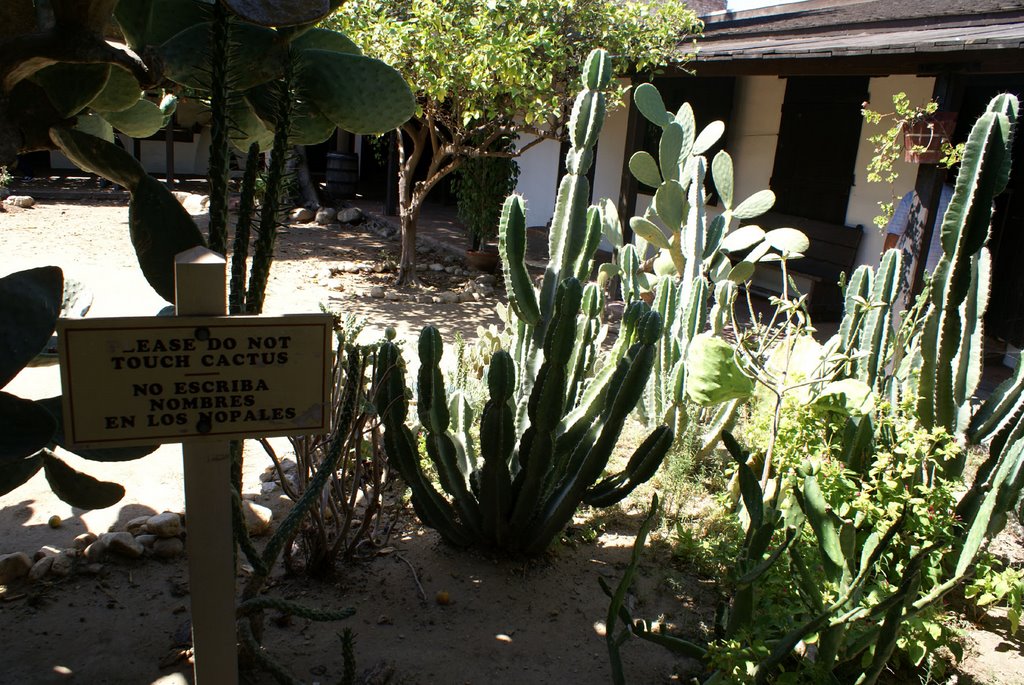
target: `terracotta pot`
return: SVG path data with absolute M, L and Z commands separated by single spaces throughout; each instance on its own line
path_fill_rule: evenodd
M 929 164 L 938 163 L 943 157 L 942 144 L 951 140 L 956 124 L 957 112 L 936 112 L 927 118 L 911 125 L 904 131 L 904 160 L 910 163 Z
M 469 267 L 475 270 L 493 274 L 497 269 L 499 262 L 499 255 L 496 251 L 482 250 L 466 250 L 465 257 L 467 263 Z

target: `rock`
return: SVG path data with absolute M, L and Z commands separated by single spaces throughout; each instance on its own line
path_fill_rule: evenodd
M 474 293 L 468 292 L 462 292 L 458 294 L 458 302 L 463 303 L 474 301 Z
M 271 493 L 275 491 L 278 486 L 277 482 L 270 480 L 261 484 L 261 494 L 266 495 Z
M 73 557 L 66 554 L 61 554 L 53 558 L 50 573 L 55 576 L 60 577 L 67 577 L 72 573 L 73 567 Z
M 492 286 L 496 285 L 497 279 L 496 275 L 490 274 L 485 274 L 477 276 L 475 279 L 474 277 L 474 282 L 479 285 L 486 286 Z
M 494 295 L 494 288 L 489 286 L 479 286 L 476 288 L 476 292 L 485 297 L 490 297 Z
M 327 207 L 322 207 L 316 212 L 315 219 L 316 223 L 320 225 L 327 225 L 334 222 L 337 212 L 335 209 Z
M 299 207 L 292 210 L 290 214 L 290 220 L 294 223 L 307 223 L 313 221 L 316 215 L 313 210 L 303 207 Z
M 171 512 L 165 512 L 152 516 L 148 519 L 146 525 L 148 532 L 162 538 L 176 537 L 181 533 L 182 529 L 181 521 L 178 514 Z
M 37 562 L 45 557 L 52 557 L 61 553 L 60 549 L 50 545 L 45 545 L 38 550 L 33 556 L 33 560 Z
M 80 551 L 84 551 L 88 546 L 97 540 L 97 535 L 91 532 L 87 532 L 79 535 L 74 538 L 73 545 L 74 548 Z
M 242 505 L 246 526 L 250 534 L 254 536 L 260 536 L 266 534 L 269 530 L 273 517 L 273 512 L 268 508 L 250 501 L 243 500 Z
M 447 304 L 455 304 L 459 302 L 459 295 L 456 293 L 448 291 L 449 292 L 442 292 L 440 296 L 442 303 Z
M 372 286 L 369 291 L 370 297 L 375 298 L 385 298 L 385 290 L 383 286 Z
M 136 536 L 136 541 L 143 545 L 143 546 L 147 548 L 151 548 L 155 542 L 161 538 L 153 534 L 147 534 L 149 533 Z
M 34 563 L 28 573 L 28 577 L 31 581 L 36 582 L 44 578 L 50 571 L 56 556 L 47 555 L 42 557 Z
M 436 296 L 430 296 L 431 303 L 435 304 L 439 304 L 443 303 L 443 301 L 442 297 L 434 295 Z
M 4 200 L 11 195 L 11 191 L 6 187 L 0 185 L 0 200 Z
M 143 545 L 137 541 L 130 533 L 124 532 L 118 532 L 114 533 L 107 533 L 99 539 L 105 541 L 107 550 L 117 555 L 129 558 L 137 558 L 142 556 L 145 550 Z
M 260 474 L 259 479 L 262 482 L 268 482 L 274 480 L 276 476 L 276 470 L 274 467 L 270 467 L 266 470 Z
M 210 199 L 208 195 L 193 194 L 189 193 L 184 200 L 179 200 L 183 207 L 189 214 L 193 215 L 208 214 L 209 210 L 209 203 Z
M 297 464 L 295 460 L 290 458 L 281 459 L 280 463 L 282 470 L 286 472 L 295 470 L 297 468 Z
M 449 266 L 445 268 L 445 272 L 452 275 L 456 274 L 457 269 L 453 266 Z
M 29 208 L 35 205 L 35 199 L 29 196 L 11 195 L 4 199 L 4 204 L 24 208 Z
M 23 552 L 17 552 L 0 556 L 0 584 L 6 584 L 16 579 L 24 577 L 28 574 L 32 567 L 33 563 L 29 556 Z
M 441 264 L 436 262 L 429 265 L 430 271 L 436 272 L 440 272 L 444 271 L 445 267 Z
M 84 550 L 85 557 L 91 562 L 97 562 L 103 559 L 106 554 L 107 548 L 107 541 L 103 538 L 99 538 L 87 546 Z
M 434 297 L 430 295 L 420 295 L 416 297 L 416 302 L 422 304 L 430 304 L 434 301 Z
M 353 207 L 339 210 L 336 215 L 336 220 L 341 223 L 350 224 L 357 224 L 363 221 L 364 216 L 362 211 L 359 208 Z
M 90 563 L 83 567 L 82 571 L 87 574 L 92 575 L 98 575 L 102 573 L 104 569 L 103 564 L 97 563 Z
M 385 299 L 389 301 L 405 301 L 406 297 L 401 293 L 389 290 L 385 294 Z
M 124 529 L 128 532 L 134 535 L 137 535 L 141 533 L 149 520 L 153 516 L 149 515 L 143 515 L 132 519 L 127 522 Z
M 471 292 L 473 293 L 469 293 L 473 300 L 479 302 L 484 300 L 484 296 L 481 293 L 477 292 Z
M 165 559 L 171 559 L 176 558 L 182 555 L 184 551 L 184 544 L 182 540 L 176 536 L 172 538 L 160 538 L 155 541 L 152 548 L 154 556 Z

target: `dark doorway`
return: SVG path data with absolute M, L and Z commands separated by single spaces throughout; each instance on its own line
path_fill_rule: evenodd
M 777 196 L 775 211 L 839 225 L 844 225 L 850 191 L 853 185 L 862 118 L 862 103 L 867 99 L 869 78 L 865 76 L 801 76 L 788 78 L 780 125 L 776 155 L 770 186 Z

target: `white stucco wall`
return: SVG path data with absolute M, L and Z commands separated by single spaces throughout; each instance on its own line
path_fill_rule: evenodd
M 548 140 L 537 144 L 518 158 L 520 171 L 516 191 L 526 198 L 527 223 L 530 227 L 544 225 L 552 218 L 557 190 L 560 143 Z M 521 145 L 528 143 L 520 140 Z
M 876 264 L 884 243 L 884 231 L 874 226 L 873 219 L 880 211 L 878 203 L 889 200 L 894 192 L 898 199 L 914 187 L 918 169 L 915 165 L 898 160 L 894 169 L 899 175 L 892 188 L 888 183 L 868 183 L 867 178 L 867 165 L 873 155 L 873 145 L 867 141 L 867 137 L 887 130 L 890 125 L 886 120 L 877 125 L 863 124 L 855 169 L 855 181 L 851 191 L 845 223 L 851 226 L 864 225 L 864 235 L 858 254 L 858 264 Z M 913 105 L 924 105 L 932 96 L 934 85 L 934 77 L 917 77 L 910 75 L 896 75 L 885 77 L 872 78 L 869 83 L 869 94 L 871 109 L 885 113 L 893 111 L 892 96 L 898 92 L 905 92 Z
M 516 192 L 526 197 L 527 223 L 532 226 L 545 225 L 553 216 L 558 184 L 565 170 L 559 168 L 561 144 L 554 141 L 545 141 L 533 147 L 518 159 L 520 171 Z M 604 122 L 594 164 L 594 185 L 592 194 L 594 201 L 607 198 L 618 201 L 625 151 L 625 141 L 628 125 L 628 110 L 626 104 L 611 108 Z M 620 80 L 620 85 L 625 85 L 626 81 Z
M 206 176 L 210 141 L 208 128 L 204 128 L 201 134 L 194 136 L 193 142 L 174 142 L 175 158 L 174 171 L 177 176 L 186 175 Z M 160 176 L 166 173 L 166 141 L 157 141 L 143 140 L 140 144 L 140 161 L 146 172 Z M 51 168 L 63 170 L 77 169 L 77 167 L 60 152 L 52 151 L 50 155 Z M 129 154 L 133 153 L 133 141 L 125 136 L 121 136 L 121 140 Z
M 782 106 L 785 94 L 786 80 L 775 76 L 750 76 L 737 78 L 731 122 L 727 122 L 728 151 L 733 158 L 735 171 L 735 197 L 737 202 L 760 190 L 768 188 L 774 164 Z

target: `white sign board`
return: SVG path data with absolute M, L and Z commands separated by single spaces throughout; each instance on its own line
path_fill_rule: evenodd
M 75 446 L 124 446 L 189 441 L 213 437 L 220 439 L 325 433 L 329 428 L 330 412 L 332 319 L 328 313 L 277 317 L 162 317 L 61 320 L 57 326 L 64 397 L 64 428 L 66 441 Z

